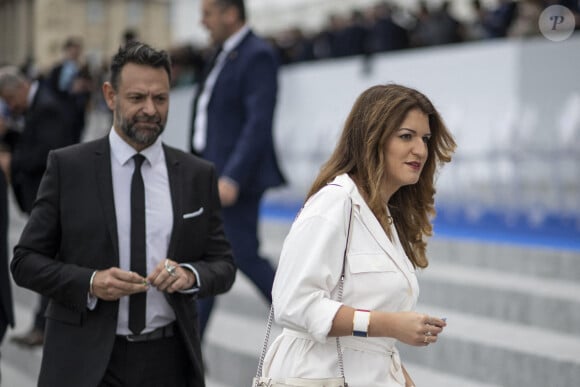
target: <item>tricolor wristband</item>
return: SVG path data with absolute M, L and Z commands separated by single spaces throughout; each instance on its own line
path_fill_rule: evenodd
M 354 313 L 353 322 L 353 330 L 352 335 L 359 337 L 368 337 L 368 331 L 370 320 L 370 310 L 356 309 Z

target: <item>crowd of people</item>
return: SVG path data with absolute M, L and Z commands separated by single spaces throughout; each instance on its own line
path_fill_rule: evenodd
M 286 29 L 272 36 L 270 40 L 278 50 L 284 63 L 288 64 L 298 62 L 336 58 L 354 55 L 371 55 L 377 53 L 405 49 L 507 37 L 525 37 L 539 35 L 538 19 L 542 11 L 548 6 L 557 4 L 565 6 L 577 16 L 576 26 L 580 29 L 580 4 L 575 0 L 502 0 L 492 7 L 486 7 L 478 0 L 472 0 L 470 3 L 474 17 L 469 20 L 460 20 L 451 11 L 452 1 L 444 1 L 436 7 L 432 7 L 422 0 L 414 11 L 398 7 L 386 1 L 382 1 L 367 9 L 353 10 L 350 15 L 330 14 L 326 27 L 318 31 L 306 32 L 297 27 Z
M 567 7 L 576 17 L 576 29 L 580 29 L 580 3 L 576 0 L 499 0 L 495 6 L 487 6 L 479 0 L 470 0 L 472 18 L 468 20 L 461 19 L 454 15 L 451 1 L 445 1 L 434 7 L 421 0 L 415 10 L 399 7 L 387 1 L 380 1 L 368 8 L 354 10 L 349 14 L 330 14 L 325 26 L 318 30 L 306 31 L 299 27 L 288 27 L 267 37 L 268 41 L 274 46 L 283 65 L 308 61 L 326 60 L 357 55 L 370 55 L 398 50 L 501 38 L 529 37 L 540 35 L 538 20 L 542 11 L 550 5 L 561 5 Z M 205 49 L 193 45 L 185 44 L 172 49 L 179 72 L 188 75 L 178 77 L 176 84 L 184 84 L 179 81 L 192 82 L 198 79 L 207 53 Z

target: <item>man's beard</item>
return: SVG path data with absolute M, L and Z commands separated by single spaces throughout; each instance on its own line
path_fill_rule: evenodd
M 149 116 L 143 114 L 139 114 L 130 119 L 128 119 L 117 111 L 118 115 L 120 118 L 120 126 L 122 131 L 129 139 L 145 148 L 153 144 L 164 130 L 165 122 L 162 121 L 159 115 Z M 145 124 L 149 127 L 146 129 L 138 128 L 137 124 Z

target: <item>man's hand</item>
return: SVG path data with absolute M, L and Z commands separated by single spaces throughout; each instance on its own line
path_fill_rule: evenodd
M 231 179 L 222 177 L 218 181 L 218 185 L 219 195 L 222 206 L 226 207 L 231 206 L 235 204 L 238 198 L 239 192 L 239 188 Z
M 147 291 L 149 286 L 145 278 L 134 272 L 124 271 L 117 267 L 113 267 L 106 270 L 97 271 L 93 279 L 91 294 L 96 297 L 107 301 L 114 301 L 124 296 Z
M 8 126 L 5 121 L 5 120 L 1 115 L 0 118 L 0 137 L 3 137 L 7 131 L 8 130 Z
M 164 292 L 173 293 L 177 291 L 190 289 L 195 285 L 196 279 L 193 272 L 180 266 L 176 262 L 166 259 L 159 263 L 153 272 L 147 277 L 147 281 L 158 290 Z
M 10 153 L 6 151 L 0 150 L 0 168 L 4 173 L 6 177 L 7 182 L 10 183 L 11 177 L 10 173 L 11 169 L 10 164 L 11 166 L 11 153 Z

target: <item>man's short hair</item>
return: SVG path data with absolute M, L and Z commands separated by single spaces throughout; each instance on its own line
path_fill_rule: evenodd
M 138 41 L 130 41 L 127 44 L 120 46 L 118 52 L 113 56 L 110 67 L 110 81 L 114 90 L 118 90 L 119 77 L 123 67 L 127 64 L 130 63 L 149 66 L 155 68 L 163 68 L 168 75 L 170 82 L 171 80 L 171 61 L 167 52 L 163 50 L 157 50 L 142 42 Z
M 65 41 L 63 45 L 63 49 L 65 50 L 74 47 L 82 47 L 82 41 L 80 38 L 76 37 L 68 37 Z
M 238 10 L 239 16 L 241 21 L 245 22 L 246 20 L 246 13 L 245 4 L 244 0 L 216 0 L 216 3 L 224 7 L 232 6 L 236 8 Z
M 6 66 L 1 68 L 0 69 L 0 93 L 3 93 L 5 90 L 17 88 L 26 82 L 26 78 L 23 76 L 18 67 L 14 66 Z

